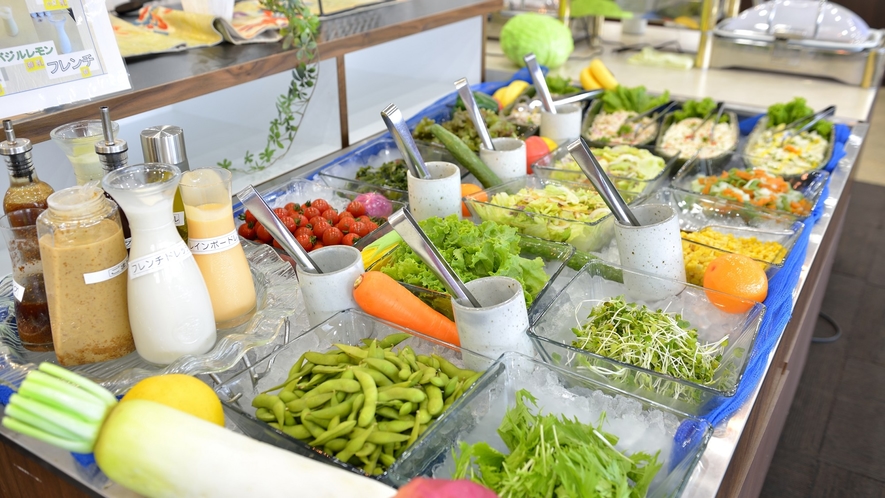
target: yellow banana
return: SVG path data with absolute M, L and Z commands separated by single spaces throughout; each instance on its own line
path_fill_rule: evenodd
M 611 90 L 617 87 L 618 83 L 612 74 L 600 59 L 596 58 L 591 62 L 589 68 L 594 78 L 604 89 Z
M 579 78 L 582 86 L 584 90 L 593 90 L 598 89 L 603 87 L 596 80 L 593 76 L 590 67 L 588 66 L 581 71 Z

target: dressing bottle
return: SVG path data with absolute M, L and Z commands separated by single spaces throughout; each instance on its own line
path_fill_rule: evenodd
M 37 229 L 54 349 L 60 365 L 68 366 L 105 361 L 121 357 L 134 350 L 127 304 L 127 286 L 125 274 L 127 257 L 117 206 L 93 183 L 61 190 L 48 197 L 48 208 L 37 217 Z
M 32 146 L 30 140 L 16 137 L 10 120 L 4 120 L 3 124 L 6 140 L 0 143 L 0 155 L 4 155 L 8 169 L 10 185 L 4 196 L 3 203 L 4 213 L 8 214 L 21 209 L 34 208 L 47 209 L 47 199 L 53 192 L 53 188 L 39 179 L 35 171 L 31 154 Z
M 231 172 L 221 168 L 207 167 L 184 172 L 179 187 L 184 205 L 188 228 L 188 245 L 202 273 L 210 294 L 216 323 L 219 328 L 227 328 L 243 322 L 256 305 L 256 294 L 250 269 L 234 223 L 231 199 Z
M 140 135 L 144 159 L 145 163 L 165 163 L 178 167 L 181 172 L 187 172 L 189 168 L 185 145 L 183 129 L 177 126 L 169 125 L 161 125 L 144 129 Z M 176 189 L 173 205 L 173 217 L 176 228 L 184 241 L 188 241 L 188 229 L 186 221 L 186 216 L 180 192 Z
M 105 174 L 128 165 L 128 145 L 126 141 L 114 136 L 114 131 L 113 124 L 110 118 L 108 107 L 102 106 L 100 109 L 102 130 L 103 138 L 94 144 L 94 148 Z M 127 218 L 124 211 L 120 210 L 120 216 L 124 238 L 127 249 L 131 246 L 131 234 Z M 105 193 L 108 198 L 111 198 L 109 194 Z
M 172 216 L 173 199 L 181 177 L 180 170 L 171 164 L 147 163 L 124 167 L 108 173 L 102 180 L 103 188 L 117 201 L 128 216 L 132 238 L 128 268 L 128 306 L 131 327 L 137 351 L 142 358 L 149 362 L 163 365 L 171 363 L 183 355 L 200 355 L 210 350 L 216 342 L 216 328 L 212 305 L 207 288 L 193 255 L 176 230 Z

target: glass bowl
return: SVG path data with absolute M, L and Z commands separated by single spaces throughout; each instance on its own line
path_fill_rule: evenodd
M 744 313 L 725 313 L 714 306 L 707 296 L 707 292 L 722 294 L 689 284 L 678 282 L 599 261 L 591 261 L 569 283 L 529 331 L 539 351 L 546 361 L 652 401 L 695 415 L 705 414 L 705 404 L 716 396 L 733 396 L 741 380 L 765 312 L 765 306 L 761 303 L 746 301 L 751 307 Z M 625 301 L 673 313 L 678 313 L 698 331 L 698 343 L 711 344 L 728 335 L 728 342 L 723 351 L 720 363 L 714 370 L 711 383 L 704 385 L 605 357 L 573 346 L 576 337 L 572 329 L 581 325 L 592 308 L 600 303 L 622 295 Z M 631 298 L 629 287 L 623 282 L 629 279 L 655 283 L 661 286 L 674 286 L 678 291 L 659 301 L 647 302 Z
M 454 468 L 453 455 L 462 443 L 486 442 L 496 450 L 510 453 L 497 431 L 508 409 L 514 407 L 517 394 L 523 388 L 538 399 L 537 410 L 526 404 L 532 412 L 577 418 L 582 423 L 599 425 L 601 412 L 607 413 L 601 429 L 618 437 L 616 448 L 628 454 L 643 451 L 658 455 L 658 463 L 663 465 L 653 480 L 647 496 L 656 498 L 678 496 L 691 475 L 712 434 L 712 428 L 708 423 L 678 411 L 640 399 L 604 384 L 516 353 L 504 353 L 478 382 L 477 388 L 452 405 L 451 409 L 390 471 L 390 479 L 398 486 L 417 476 L 451 478 Z
M 406 332 L 413 335 L 398 345 L 397 350 L 408 345 L 419 355 L 437 354 L 460 368 L 484 370 L 494 363 L 492 359 L 436 340 L 418 333 L 375 318 L 357 310 L 347 310 L 336 314 L 321 324 L 308 330 L 252 366 L 232 376 L 215 389 L 228 411 L 236 414 L 237 426 L 246 434 L 261 441 L 279 446 L 326 463 L 360 473 L 360 469 L 325 454 L 302 441 L 275 429 L 256 418 L 256 411 L 250 403 L 257 395 L 283 383 L 289 377 L 290 369 L 306 351 L 324 352 L 333 348 L 336 343 L 356 346 L 366 339 L 380 339 L 394 333 Z M 286 446 L 278 444 L 282 440 L 287 442 Z M 377 477 L 385 481 L 386 474 Z M 436 422 L 432 420 L 429 427 L 433 427 Z M 470 388 L 465 391 L 465 395 L 470 392 Z
M 542 190 L 548 185 L 558 186 L 571 191 L 583 190 L 598 198 L 598 194 L 592 187 L 579 184 L 549 181 L 533 175 L 529 175 L 465 197 L 465 201 L 472 214 L 479 219 L 494 221 L 516 227 L 522 234 L 574 245 L 578 251 L 590 252 L 598 250 L 611 240 L 613 231 L 613 217 L 610 211 L 599 201 L 606 213 L 590 223 L 527 211 L 520 207 L 506 207 L 495 203 L 494 196 L 499 193 L 516 194 L 522 189 Z M 627 203 L 636 203 L 641 196 L 623 191 L 622 195 Z
M 718 176 L 732 169 L 745 170 L 752 169 L 747 166 L 747 158 L 738 153 L 731 153 L 721 158 L 711 159 L 703 159 L 695 158 L 687 162 L 679 171 L 671 182 L 671 187 L 690 193 L 701 195 L 715 196 L 694 191 L 692 187 L 692 182 L 701 177 L 712 176 Z M 814 170 L 800 175 L 788 176 L 783 178 L 808 201 L 813 209 L 822 194 L 828 178 L 828 172 L 818 170 Z M 760 211 L 768 211 L 780 213 L 793 214 L 784 210 L 769 209 L 754 206 L 748 202 L 743 202 L 746 206 L 751 206 Z M 799 216 L 800 220 L 808 215 Z M 740 203 L 736 199 L 728 199 Z
M 551 289 L 553 283 L 567 264 L 575 250 L 572 245 L 554 242 L 529 236 L 522 235 L 519 242 L 520 252 L 518 256 L 529 259 L 540 257 L 544 262 L 544 271 L 549 277 L 548 281 L 536 295 L 528 308 L 529 321 L 531 324 L 552 301 L 555 294 Z M 450 294 L 445 293 L 406 283 L 400 282 L 407 289 L 443 315 L 454 320 Z M 383 256 L 368 267 L 366 271 L 379 270 L 392 263 L 391 257 L 398 247 L 393 247 Z

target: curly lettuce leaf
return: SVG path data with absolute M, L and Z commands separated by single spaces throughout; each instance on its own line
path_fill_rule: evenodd
M 426 234 L 455 273 L 465 282 L 488 276 L 507 276 L 515 279 L 522 285 L 527 305 L 530 305 L 549 279 L 544 269 L 544 263 L 541 258 L 527 259 L 519 256 L 520 250 L 519 246 L 520 236 L 515 228 L 489 221 L 477 225 L 468 220 L 460 220 L 454 215 L 445 218 L 429 218 L 419 223 Z M 446 292 L 443 285 L 420 258 L 406 244 L 401 244 L 396 250 L 390 263 L 380 270 L 396 280 L 440 292 Z
M 653 97 L 648 94 L 644 86 L 640 86 L 632 88 L 627 88 L 622 85 L 618 85 L 614 90 L 609 90 L 605 91 L 601 99 L 603 103 L 603 111 L 610 113 L 620 110 L 632 111 L 638 113 L 642 113 L 665 104 L 670 101 L 670 95 L 668 90 L 658 97 Z
M 788 125 L 800 119 L 814 114 L 814 110 L 808 106 L 805 99 L 801 97 L 797 97 L 787 103 L 780 103 L 769 106 L 767 116 L 768 116 L 767 127 L 775 127 L 779 125 Z M 833 123 L 826 120 L 821 120 L 811 128 L 821 136 L 829 139 L 831 135 L 833 127 Z

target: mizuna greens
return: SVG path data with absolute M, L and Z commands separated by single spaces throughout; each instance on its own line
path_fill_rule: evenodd
M 627 302 L 620 296 L 594 306 L 582 327 L 572 329 L 577 338 L 571 345 L 602 356 L 681 379 L 705 385 L 714 382 L 714 373 L 720 364 L 723 350 L 728 343 L 728 336 L 709 344 L 699 342 L 697 331 L 678 314 L 666 312 Z
M 468 478 L 493 490 L 502 498 L 521 497 L 545 497 L 568 498 L 596 497 L 603 498 L 640 498 L 645 496 L 652 481 L 662 465 L 658 461 L 658 454 L 652 455 L 640 452 L 627 456 L 616 449 L 617 437 L 602 430 L 602 419 L 596 427 L 563 417 L 535 414 L 526 404 L 526 399 L 537 408 L 537 400 L 525 390 L 516 392 L 516 405 L 506 413 L 498 431 L 510 453 L 505 455 L 484 442 L 473 444 L 461 443 L 453 479 Z

